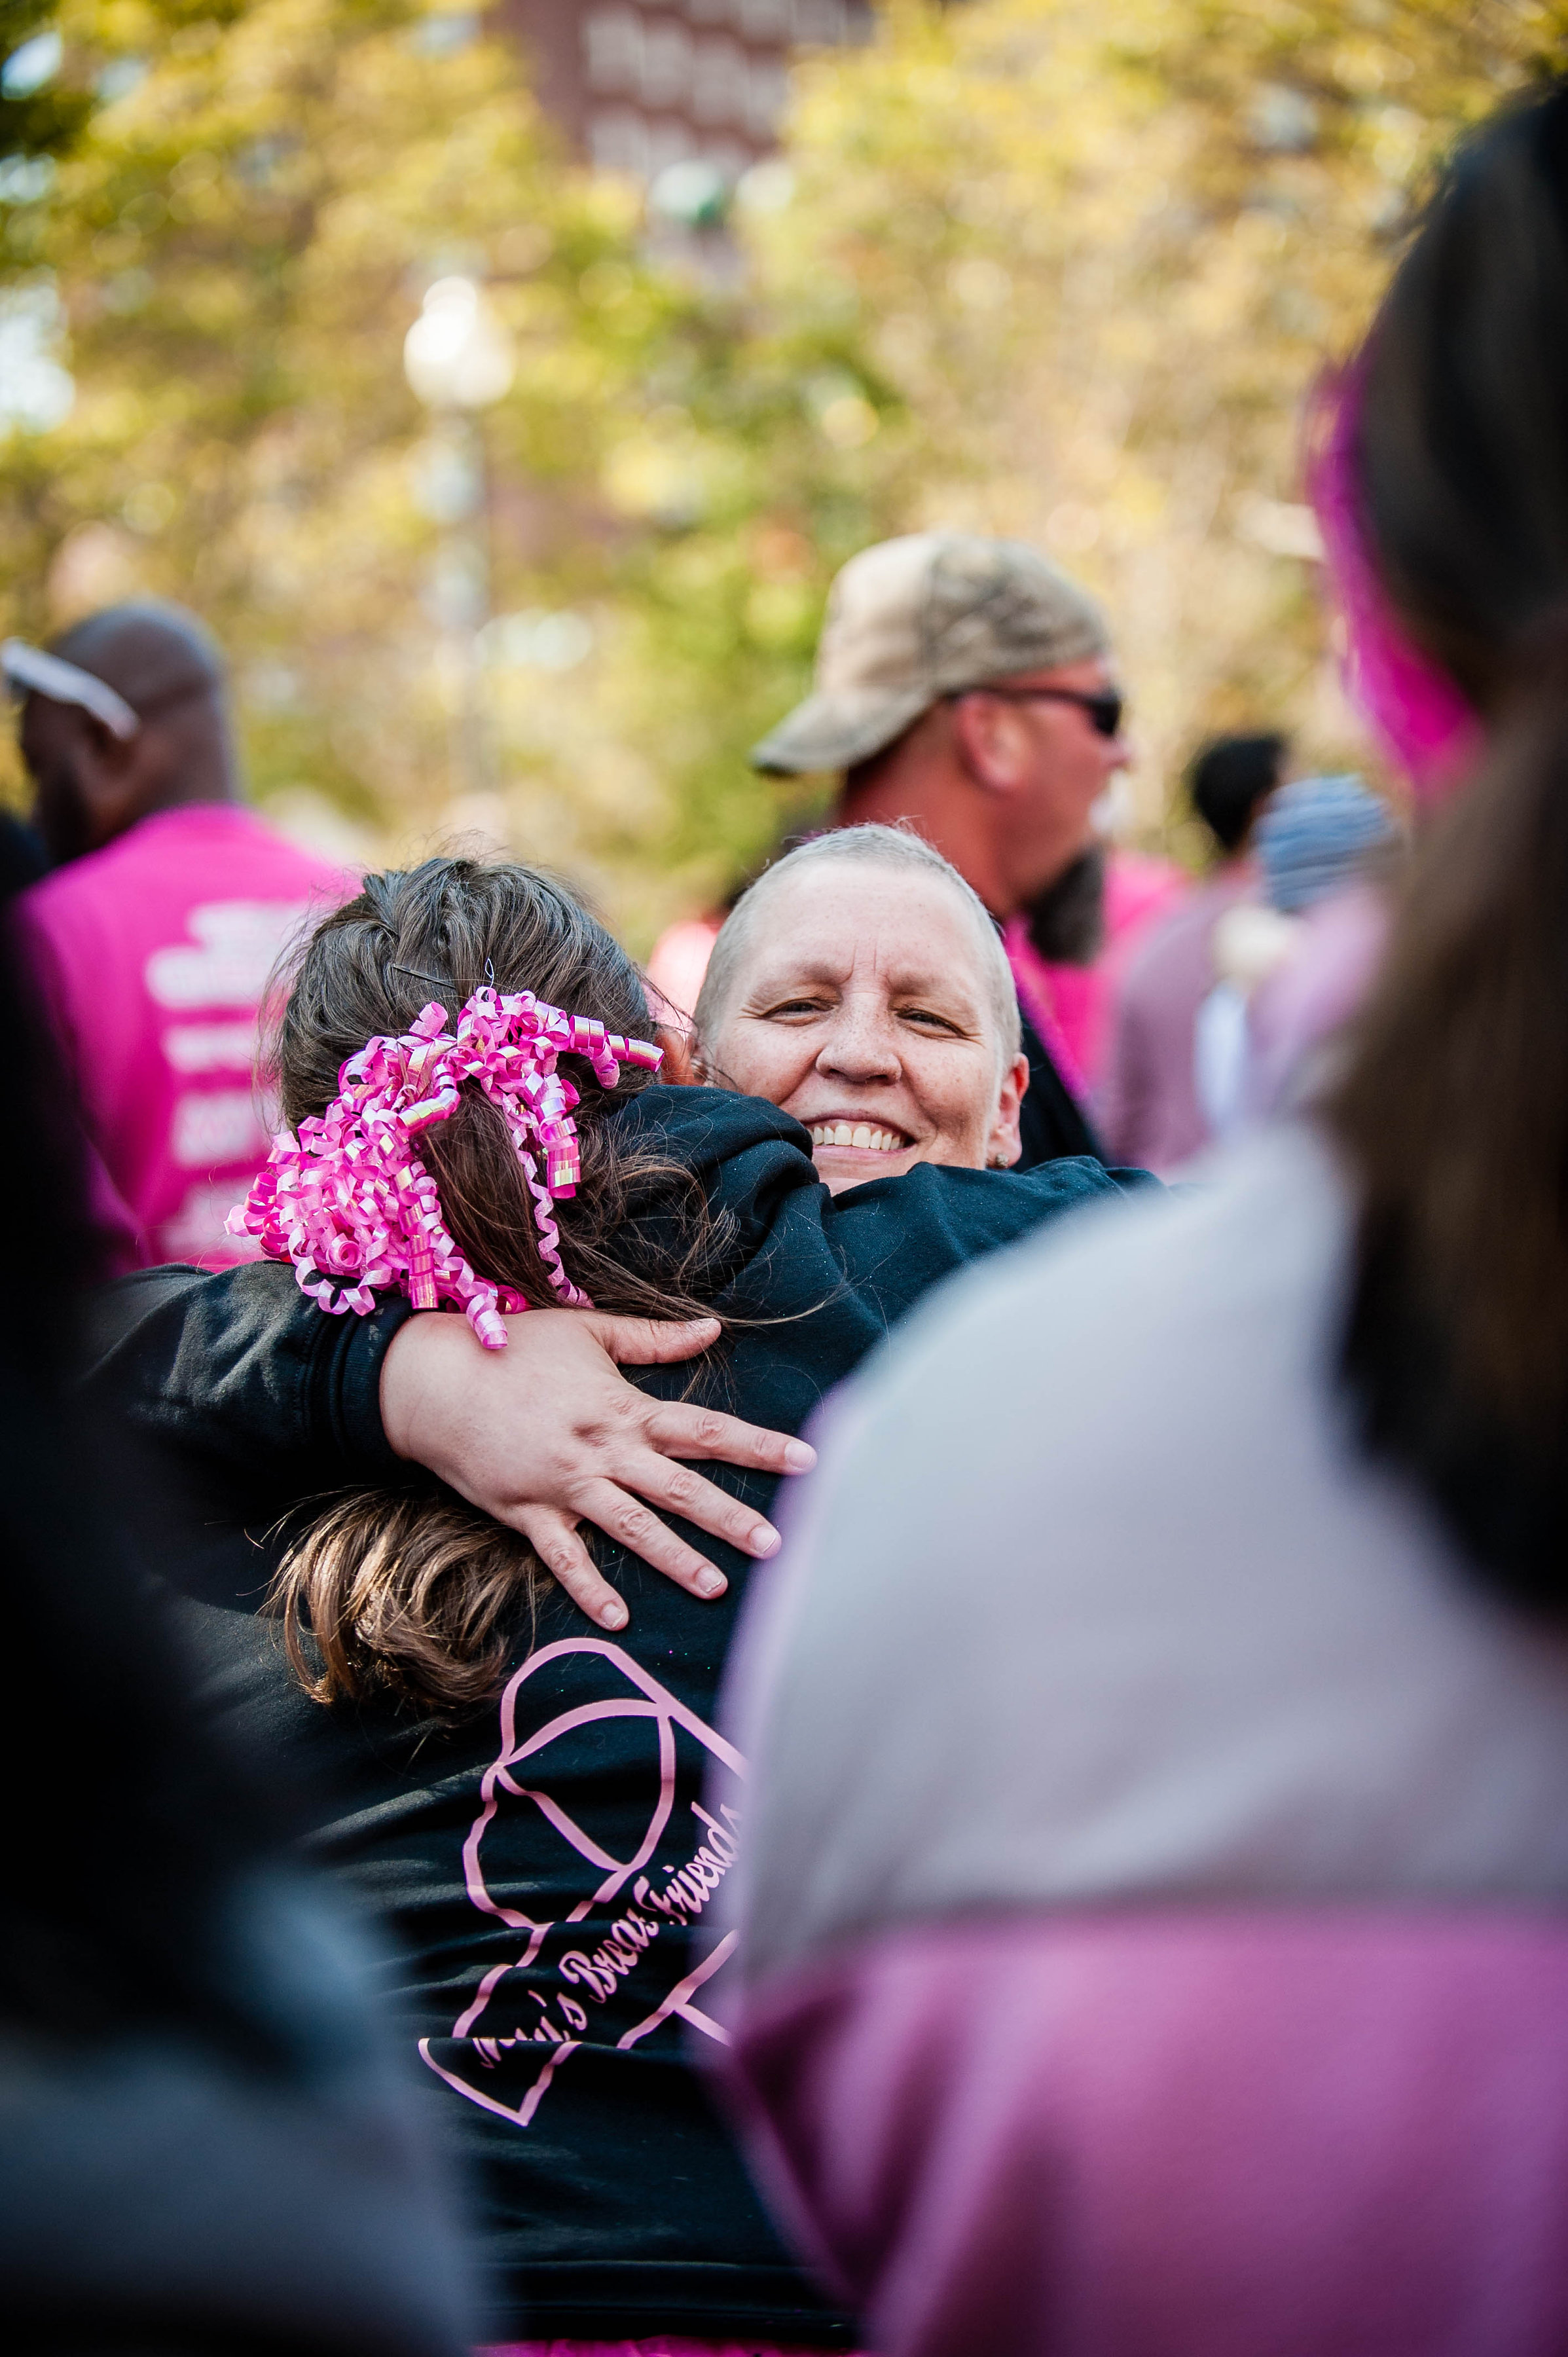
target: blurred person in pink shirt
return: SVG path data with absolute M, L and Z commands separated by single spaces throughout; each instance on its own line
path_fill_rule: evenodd
M 688 1026 L 703 984 L 714 945 L 722 928 L 723 913 L 715 911 L 675 920 L 659 936 L 646 963 L 645 977 L 671 1010 Z
M 1190 878 L 1174 861 L 1096 841 L 1006 926 L 1004 939 L 1021 1003 L 1034 1010 L 1036 1028 L 1050 1040 L 1058 1066 L 1081 1103 L 1092 1112 L 1102 1083 L 1116 1001 L 1124 974 L 1154 927 L 1191 895 Z
M 22 703 L 20 743 L 36 791 L 34 823 L 54 866 L 18 903 L 29 952 L 76 1080 L 84 1124 L 110 1180 L 141 1232 L 121 1261 L 181 1259 L 221 1265 L 250 1254 L 223 1234 L 224 1218 L 266 1157 L 270 1133 L 253 1074 L 258 1011 L 267 976 L 286 939 L 350 888 L 342 873 L 289 844 L 240 802 L 221 654 L 197 619 L 174 606 L 138 602 L 106 609 L 78 622 L 45 652 L 9 640 L 2 651 L 5 680 Z
M 1249 855 L 1253 821 L 1279 783 L 1288 742 L 1273 732 L 1217 737 L 1201 749 L 1188 770 L 1187 790 L 1193 810 L 1213 838 L 1220 856 L 1198 888 L 1139 942 L 1117 995 L 1109 1054 L 1099 1099 L 1100 1124 L 1109 1150 L 1120 1157 L 1135 1143 L 1140 1162 L 1165 1174 L 1181 1166 L 1210 1141 L 1210 1131 L 1196 1085 L 1195 1031 L 1198 1010 L 1217 981 L 1212 948 L 1215 925 L 1230 908 L 1257 890 L 1254 865 Z

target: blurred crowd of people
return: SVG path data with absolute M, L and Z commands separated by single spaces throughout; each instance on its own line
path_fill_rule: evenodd
M 1355 693 L 1399 789 L 1299 771 L 1269 716 L 1195 752 L 1184 791 L 1211 855 L 1201 877 L 1114 843 L 1127 702 L 1108 619 L 1077 581 L 1020 542 L 931 530 L 863 550 L 832 585 L 811 694 L 753 752 L 759 771 L 835 778 L 823 823 L 637 964 L 571 889 L 521 862 L 454 854 L 360 877 L 302 854 L 242 803 L 220 653 L 191 614 L 135 603 L 1 651 L 36 806 L 5 839 L 14 1280 L 1 1331 L 11 1605 L 28 1674 L 5 1729 L 17 1807 L 5 1944 L 3 2298 L 28 2349 L 275 2350 L 934 2357 L 1550 2357 L 1568 2344 L 1568 2033 L 1561 2020 L 1568 1870 L 1568 87 L 1552 82 L 1471 134 L 1447 171 L 1361 351 L 1320 393 L 1312 479 Z

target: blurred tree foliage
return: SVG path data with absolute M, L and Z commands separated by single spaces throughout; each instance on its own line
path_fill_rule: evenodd
M 742 184 L 728 240 L 649 223 L 639 191 L 569 166 L 531 106 L 523 60 L 467 13 L 400 0 L 64 0 L 57 11 L 0 0 L 0 55 L 58 28 L 59 70 L 14 105 L 0 81 L 0 307 L 20 305 L 77 382 L 69 416 L 0 429 L 0 596 L 5 627 L 34 634 L 132 587 L 182 597 L 206 614 L 233 652 L 251 776 L 260 798 L 297 820 L 338 813 L 370 848 L 477 823 L 585 880 L 637 942 L 761 854 L 799 802 L 748 777 L 744 748 L 803 689 L 827 578 L 870 538 L 946 521 L 1039 539 L 1107 597 L 1144 735 L 1139 821 L 1158 832 L 1165 775 L 1203 727 L 1285 716 L 1325 757 L 1354 749 L 1325 658 L 1297 464 L 1303 400 L 1317 369 L 1364 323 L 1428 165 L 1461 124 L 1560 51 L 1568 0 L 980 0 L 955 10 L 889 0 L 879 43 L 803 65 L 786 155 Z M 483 416 L 493 624 L 484 638 L 491 774 L 478 796 L 454 762 L 456 672 L 440 576 L 457 449 L 406 388 L 401 342 L 432 280 L 456 272 L 483 279 L 517 353 L 513 390 Z
M 800 194 L 768 252 L 772 298 L 799 317 L 811 300 L 838 303 L 875 364 L 895 511 L 907 522 L 959 522 L 1043 544 L 1107 600 L 1132 692 L 1141 765 L 1131 783 L 1145 836 L 1168 817 L 1168 780 L 1208 728 L 1288 721 L 1306 759 L 1365 758 L 1326 651 L 1301 479 L 1304 413 L 1313 383 L 1365 325 L 1434 163 L 1463 125 L 1562 52 L 1568 7 L 1523 0 L 993 0 L 950 11 L 894 4 L 882 46 L 806 78 L 792 145 Z
M 55 11 L 51 0 L 0 0 L 0 61 L 16 62 L 8 82 L 0 88 L 0 157 L 25 164 L 41 157 L 55 157 L 73 145 L 92 111 L 92 97 L 84 90 L 60 84 L 56 49 Z M 47 172 L 37 182 L 41 188 L 52 185 L 52 175 Z

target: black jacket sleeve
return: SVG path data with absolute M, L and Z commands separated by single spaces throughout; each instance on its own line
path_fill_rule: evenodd
M 385 1438 L 379 1406 L 380 1372 L 388 1342 L 411 1310 L 405 1301 L 389 1297 L 371 1316 L 328 1315 L 300 1291 L 288 1267 L 254 1262 L 211 1275 L 180 1265 L 142 1272 L 101 1288 L 89 1303 L 85 1394 L 126 1422 L 138 1440 L 176 1447 L 182 1455 L 262 1486 L 274 1480 L 292 1487 L 314 1466 L 371 1480 L 402 1468 Z

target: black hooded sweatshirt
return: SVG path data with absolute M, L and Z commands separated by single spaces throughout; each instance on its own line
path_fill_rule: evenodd
M 279 1547 L 269 1531 L 284 1510 L 318 1491 L 408 1480 L 379 1423 L 380 1361 L 407 1306 L 390 1301 L 371 1318 L 324 1316 L 274 1264 L 211 1275 L 166 1268 L 124 1280 L 102 1296 L 91 1386 L 131 1421 L 150 1483 L 159 1458 L 178 1476 L 156 1508 L 153 1542 L 205 1674 L 207 1699 L 242 1740 L 291 1770 L 311 1810 L 316 1851 L 395 1935 L 402 1953 L 391 1995 L 445 2132 L 470 2169 L 491 2300 L 486 2338 L 636 2338 L 661 2332 L 822 2348 L 854 2346 L 853 2324 L 830 2309 L 780 2244 L 689 2053 L 719 2034 L 712 2009 L 725 1948 L 704 1928 L 744 1824 L 744 1763 L 730 1758 L 714 1723 L 725 1654 L 750 1580 L 767 1570 L 693 1529 L 685 1533 L 729 1575 L 725 1598 L 702 1603 L 606 1541 L 597 1557 L 631 1608 L 630 1626 L 611 1640 L 558 1593 L 520 1619 L 504 1692 L 458 1724 L 439 1724 L 383 1705 L 317 1706 L 292 1680 L 262 1601 Z M 793 1433 L 914 1302 L 948 1274 L 1081 1203 L 1146 1178 L 1073 1158 L 1016 1175 L 923 1166 L 829 1198 L 799 1124 L 759 1099 L 655 1085 L 615 1115 L 701 1173 L 712 1203 L 734 1215 L 734 1238 L 714 1306 L 721 1315 L 770 1321 L 732 1329 L 699 1379 L 698 1397 Z M 776 1480 L 723 1467 L 703 1471 L 767 1513 Z M 692 1394 L 689 1368 L 635 1370 L 639 1386 L 670 1398 Z

